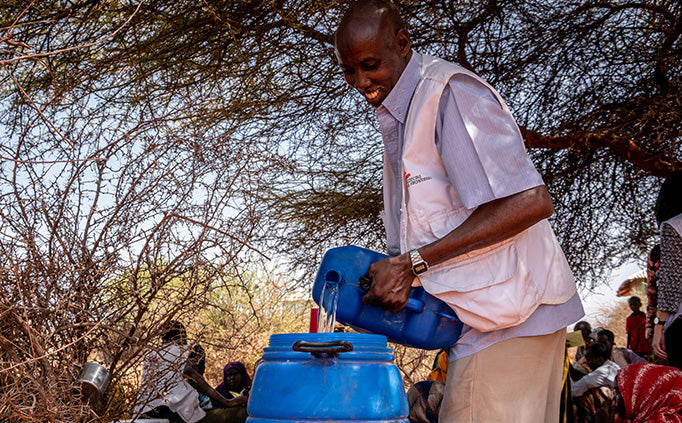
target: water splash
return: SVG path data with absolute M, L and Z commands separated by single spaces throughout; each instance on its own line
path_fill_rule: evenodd
M 329 282 L 329 281 L 324 284 L 320 298 L 320 306 L 318 316 L 317 329 L 318 333 L 333 333 L 336 321 L 336 314 L 338 302 L 339 283 Z

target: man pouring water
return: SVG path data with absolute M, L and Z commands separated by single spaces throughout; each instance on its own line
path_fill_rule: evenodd
M 359 0 L 350 5 L 335 34 L 336 55 L 348 84 L 354 88 L 376 109 L 384 145 L 384 220 L 390 257 L 372 264 L 367 272 L 374 282 L 362 302 L 399 312 L 406 304 L 411 286 L 421 284 L 425 290 L 449 304 L 465 324 L 460 340 L 450 349 L 446 390 L 440 412 L 440 422 L 556 422 L 559 415 L 566 327 L 583 317 L 584 313 L 570 269 L 547 220 L 554 210 L 542 179 L 526 153 L 518 127 L 500 95 L 477 75 L 455 64 L 413 51 L 408 31 L 396 7 L 386 0 Z

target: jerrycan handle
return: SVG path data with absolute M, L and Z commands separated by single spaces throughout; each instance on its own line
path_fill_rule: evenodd
M 292 350 L 299 352 L 306 352 L 310 353 L 317 358 L 322 358 L 322 354 L 326 354 L 328 358 L 332 358 L 337 357 L 339 353 L 353 351 L 353 346 L 350 342 L 345 340 L 321 342 L 298 340 L 292 346 Z
M 407 304 L 405 308 L 411 311 L 419 313 L 423 312 L 425 308 L 424 302 L 420 300 L 412 298 L 409 298 Z M 372 278 L 368 275 L 364 275 L 359 278 L 359 288 L 365 293 L 369 291 L 371 287 L 372 282 Z

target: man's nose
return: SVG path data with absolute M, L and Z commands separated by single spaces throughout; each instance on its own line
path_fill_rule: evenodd
M 361 90 L 363 90 L 371 85 L 371 82 L 366 73 L 361 71 L 356 71 L 353 83 L 354 88 Z

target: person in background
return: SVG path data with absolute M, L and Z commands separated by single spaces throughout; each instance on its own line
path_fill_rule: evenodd
M 574 326 L 573 331 L 581 331 L 584 345 L 578 347 L 576 351 L 575 358 L 576 361 L 580 360 L 584 356 L 587 346 L 594 341 L 592 334 L 592 329 L 590 323 L 586 321 L 578 321 Z
M 655 365 L 648 363 L 639 363 L 620 370 L 617 375 L 618 401 L 616 408 L 616 422 L 641 423 L 682 423 L 682 371 L 672 367 Z
M 652 348 L 646 338 L 646 314 L 640 310 L 642 305 L 640 298 L 636 296 L 631 296 L 628 301 L 628 304 L 633 313 L 626 318 L 627 347 L 644 359 L 650 361 Z
M 621 368 L 625 368 L 629 365 L 635 363 L 643 363 L 648 361 L 627 348 L 619 347 L 615 346 L 615 337 L 613 332 L 607 329 L 603 329 L 598 332 L 596 341 L 607 345 L 611 353 L 610 360 L 616 363 Z
M 371 264 L 366 275 L 373 280 L 370 290 L 362 297 L 362 302 L 397 312 L 406 306 L 412 284 L 419 285 L 451 306 L 465 324 L 458 342 L 450 348 L 446 388 L 439 418 L 441 422 L 503 421 L 556 423 L 559 414 L 566 328 L 584 315 L 572 273 L 547 219 L 553 212 L 552 201 L 542 179 L 527 154 L 519 128 L 501 96 L 482 78 L 458 65 L 413 50 L 408 30 L 395 4 L 385 0 L 359 0 L 350 4 L 335 33 L 335 52 L 347 83 L 375 108 L 384 145 L 384 219 L 389 257 Z
M 583 377 L 572 385 L 572 394 L 575 406 L 575 413 L 576 421 L 580 423 L 594 421 L 598 410 L 613 399 L 614 395 L 615 381 L 619 368 L 617 364 L 609 360 L 610 352 L 610 348 L 606 345 L 600 342 L 594 342 L 589 345 L 585 354 L 585 358 L 590 368 L 595 369 Z
M 226 398 L 241 398 L 245 406 L 251 385 L 251 379 L 249 376 L 243 363 L 236 361 L 225 364 L 223 371 L 223 381 L 214 389 Z M 213 403 L 215 407 L 221 407 L 221 405 Z
M 239 415 L 235 413 L 218 413 L 213 410 L 205 411 L 200 404 L 200 393 L 210 397 L 213 403 L 218 403 L 225 407 L 234 407 L 242 405 L 243 401 L 238 399 L 231 400 L 222 396 L 208 384 L 201 373 L 205 357 L 202 346 L 188 346 L 186 329 L 180 322 L 171 321 L 166 324 L 162 334 L 162 347 L 157 351 L 150 351 L 145 355 L 138 399 L 139 403 L 135 411 L 143 418 L 154 418 L 168 419 L 170 423 L 215 423 L 219 422 L 230 423 L 245 423 L 247 414 Z
M 407 396 L 409 411 L 408 420 L 412 423 L 438 423 L 439 419 L 439 412 L 445 388 L 445 384 L 441 382 L 433 380 L 425 380 L 414 384 L 407 392 Z
M 677 170 L 668 175 L 661 186 L 656 204 L 656 219 L 660 229 L 660 244 L 661 248 L 660 267 L 658 274 L 658 289 L 657 320 L 654 331 L 653 348 L 657 355 L 668 360 L 671 366 L 682 369 L 682 315 L 682 170 Z
M 427 380 L 432 380 L 444 383 L 446 382 L 448 365 L 449 363 L 447 351 L 446 349 L 441 349 L 437 354 L 434 361 L 431 372 L 427 376 Z
M 586 354 L 586 359 L 590 368 L 595 369 L 572 385 L 572 396 L 577 397 L 582 395 L 592 388 L 608 387 L 614 389 L 616 376 L 620 367 L 614 362 L 609 359 L 610 355 L 610 350 L 609 346 L 601 342 L 595 342 L 589 345 Z
M 140 413 L 142 418 L 162 418 L 167 419 L 172 423 L 194 423 L 205 417 L 205 412 L 199 407 L 199 394 L 184 378 L 182 372 L 184 367 L 188 361 L 191 347 L 187 345 L 187 333 L 184 325 L 176 321 L 169 321 L 165 326 L 162 332 L 162 346 L 157 350 L 149 351 L 144 358 L 137 409 L 135 413 Z
M 602 329 L 601 327 L 593 328 L 591 326 L 587 321 L 580 321 L 574 325 L 574 331 L 580 331 L 584 344 L 584 345 L 578 347 L 574 356 L 574 362 L 569 364 L 569 375 L 573 381 L 577 381 L 586 374 L 592 371 L 589 367 L 585 358 L 585 352 L 588 346 L 595 341 L 597 332 Z
M 206 416 L 197 423 L 244 423 L 248 417 L 245 406 L 247 402 L 247 397 L 241 397 L 229 399 L 222 395 L 211 387 L 204 378 L 206 356 L 204 348 L 197 344 L 192 347 L 192 351 L 188 359 L 188 365 L 185 366 L 183 373 L 192 386 L 198 391 L 200 407 L 206 412 Z M 220 404 L 220 407 L 214 407 L 213 403 Z

